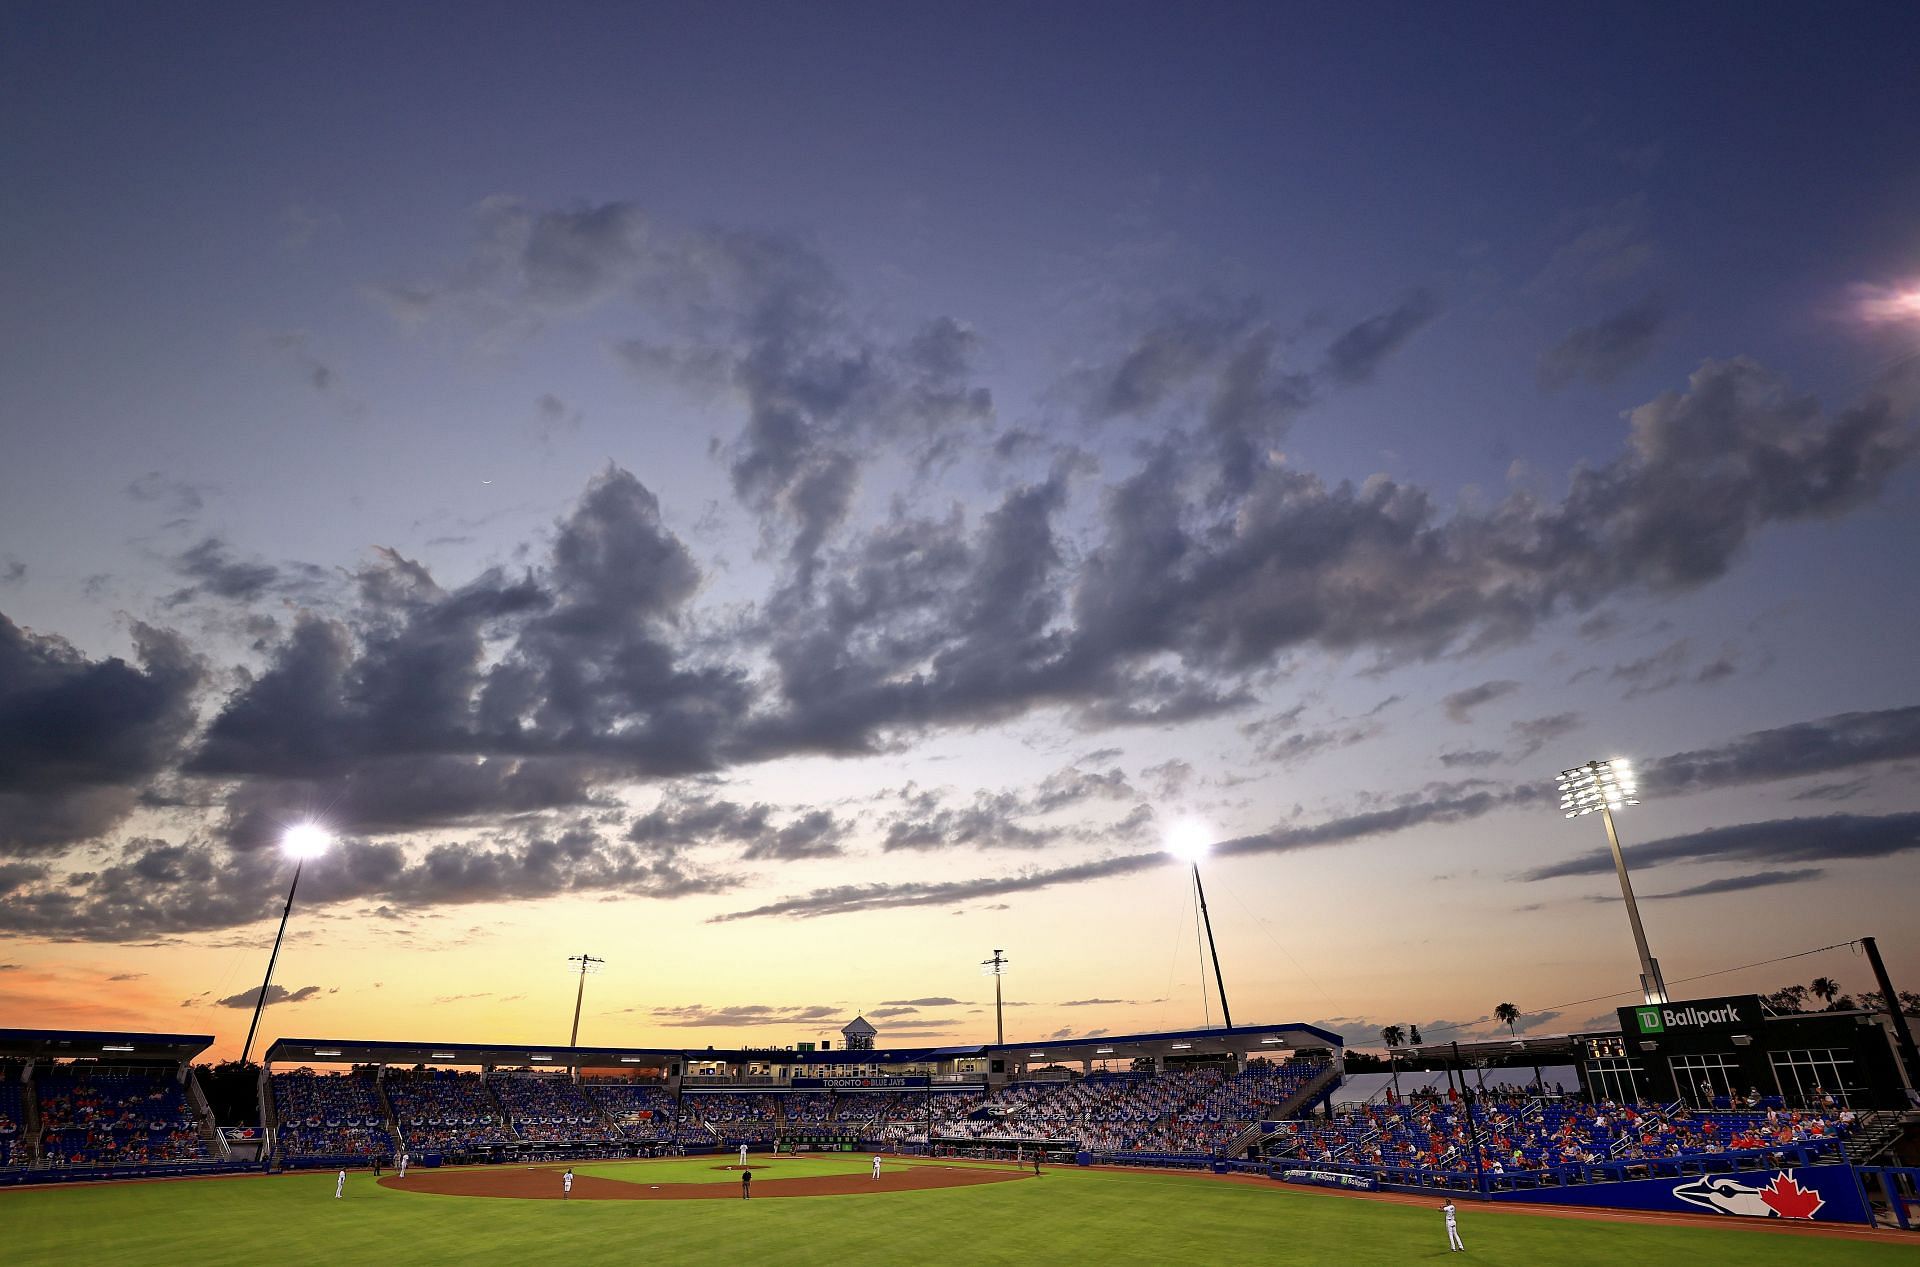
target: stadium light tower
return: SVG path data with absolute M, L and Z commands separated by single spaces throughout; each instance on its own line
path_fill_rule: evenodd
M 1631 885 L 1613 818 L 1613 810 L 1638 803 L 1636 782 L 1629 764 L 1624 760 L 1595 760 L 1561 773 L 1557 780 L 1562 812 L 1568 820 L 1596 812 L 1602 817 L 1640 960 L 1643 1001 L 1651 1004 L 1668 1002 L 1668 996 L 1657 960 L 1651 955 Z
M 590 973 L 598 973 L 605 964 L 605 960 L 584 953 L 569 957 L 568 962 L 579 964 L 579 984 L 576 995 L 576 1003 L 569 1046 L 577 1046 L 578 1032 L 584 993 L 584 979 Z
M 1230 1010 L 1200 874 L 1198 863 L 1211 849 L 1211 834 L 1203 824 L 1193 820 L 1186 820 L 1175 825 L 1169 835 L 1168 844 L 1171 852 L 1191 864 L 1193 880 L 1204 925 L 1226 1028 L 1232 1029 Z
M 995 949 L 990 960 L 982 961 L 981 967 L 983 975 L 989 975 L 995 978 L 996 1006 L 996 1045 L 1004 1045 L 1004 1030 L 1002 1014 L 1002 988 L 1000 979 L 1004 974 L 1008 962 L 1002 949 Z
M 304 861 L 322 855 L 333 843 L 332 835 L 318 824 L 309 821 L 294 825 L 284 833 L 281 844 L 282 852 L 295 859 L 295 868 L 266 972 L 243 1049 L 241 1064 L 247 1062 L 270 988 L 278 952 L 281 946 Z

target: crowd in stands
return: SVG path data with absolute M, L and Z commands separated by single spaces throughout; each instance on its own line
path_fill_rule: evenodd
M 626 1138 L 644 1142 L 666 1141 L 673 1138 L 675 1094 L 664 1085 L 626 1082 L 588 1082 L 581 1085 L 585 1094 Z
M 54 1165 L 137 1164 L 207 1159 L 208 1153 L 199 1118 L 178 1078 L 169 1073 L 78 1069 L 70 1065 L 35 1081 L 41 1121 L 40 1153 L 44 1160 Z
M 280 1151 L 284 1157 L 345 1156 L 386 1159 L 394 1153 L 395 1145 L 379 1090 L 372 1074 L 363 1072 L 322 1075 L 304 1070 L 273 1075 L 271 1082 Z
M 1252 1124 L 1271 1114 L 1327 1070 L 1327 1064 L 1299 1059 L 1279 1063 L 1257 1058 L 1236 1072 L 1223 1066 L 1199 1066 L 1162 1072 L 1094 1073 L 1080 1079 L 1013 1083 L 989 1096 L 982 1115 L 950 1123 L 939 1134 L 959 1138 L 1025 1141 L 1064 1140 L 1095 1152 L 1123 1155 L 1218 1156 L 1232 1150 L 1250 1133 Z
M 1743 1152 L 1775 1153 L 1788 1148 L 1835 1148 L 1854 1125 L 1850 1110 L 1788 1110 L 1777 1101 L 1755 1096 L 1756 1107 L 1735 1111 L 1697 1111 L 1683 1107 L 1535 1098 L 1516 1091 L 1477 1099 L 1469 1109 L 1455 1098 L 1419 1097 L 1409 1102 L 1354 1106 L 1332 1118 L 1285 1123 L 1270 1147 L 1276 1154 L 1316 1162 L 1340 1162 L 1367 1166 L 1508 1175 L 1604 1165 L 1640 1164 Z
M 779 1137 L 781 1124 L 775 1095 L 721 1092 L 684 1096 L 681 1100 L 676 1130 L 682 1142 L 691 1146 L 700 1146 L 714 1139 L 728 1143 L 769 1144 Z
M 18 1069 L 0 1064 L 0 1167 L 23 1164 L 29 1160 L 31 1151 L 28 1145 L 26 1103 Z
M 873 1137 L 891 1144 L 907 1143 L 926 1144 L 930 1130 L 933 1135 L 954 1134 L 954 1123 L 967 1119 L 985 1105 L 987 1096 L 979 1091 L 935 1091 L 930 1094 L 923 1092 L 904 1093 L 893 1097 L 876 1118 L 878 1128 Z
M 563 1075 L 494 1073 L 487 1082 L 505 1112 L 513 1132 L 521 1141 L 536 1144 L 604 1145 L 617 1142 L 618 1135 L 604 1121 L 594 1103 L 571 1078 Z
M 510 1147 L 516 1140 L 499 1106 L 478 1074 L 438 1071 L 402 1073 L 390 1070 L 383 1083 L 405 1146 L 415 1155 L 432 1152 L 462 1155 Z

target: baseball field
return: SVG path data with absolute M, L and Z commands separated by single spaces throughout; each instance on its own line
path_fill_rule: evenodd
M 571 1200 L 561 1201 L 560 1166 L 414 1170 L 404 1182 L 354 1171 L 337 1201 L 334 1172 L 0 1191 L 0 1260 L 12 1266 L 99 1263 L 239 1265 L 507 1263 L 522 1267 L 650 1262 L 683 1264 L 1154 1263 L 1402 1264 L 1447 1254 L 1437 1202 L 1404 1203 L 1287 1187 L 1273 1182 L 1172 1173 L 1050 1168 L 1038 1176 L 1004 1167 L 887 1160 L 881 1182 L 872 1181 L 864 1155 L 841 1158 L 754 1158 L 753 1200 L 739 1200 L 739 1175 L 726 1158 L 580 1164 Z M 1589 1219 L 1520 1213 L 1461 1202 L 1464 1261 L 1514 1265 L 1619 1263 L 1816 1267 L 1828 1264 L 1912 1264 L 1920 1260 L 1920 1240 L 1895 1234 L 1809 1235 L 1775 1227 Z

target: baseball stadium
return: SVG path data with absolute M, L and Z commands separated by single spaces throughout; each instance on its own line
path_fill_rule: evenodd
M 0 0 L 0 1267 L 1404 1267 L 1437 1258 L 1512 1267 L 1920 1267 L 1920 2 L 1193 0 Z
M 488 1045 L 342 1038 L 278 1038 L 257 1074 L 258 1122 L 220 1124 L 193 1062 L 212 1035 L 0 1030 L 0 1201 L 10 1262 L 312 1263 L 734 1261 L 748 1253 L 783 1262 L 1249 1261 L 1390 1263 L 1435 1252 L 1439 1225 L 1485 1262 L 1604 1263 L 1628 1254 L 1654 1261 L 1808 1264 L 1912 1261 L 1918 1168 L 1898 1163 L 1915 1145 L 1898 1032 L 1874 1013 L 1769 1016 L 1756 998 L 1667 1007 L 1658 1030 L 1623 1008 L 1623 1031 L 1444 1045 L 1443 1064 L 1385 1073 L 1346 1076 L 1342 1035 L 1308 1024 L 1241 1025 L 1036 1044 L 892 1047 L 861 1017 L 834 1040 L 738 1050 Z M 1818 1095 L 1747 1094 L 1739 1088 L 1814 1041 L 1841 1053 Z M 1615 1100 L 1604 1080 L 1628 1069 L 1646 1082 L 1647 1097 Z M 1658 1068 L 1718 1071 L 1697 1090 L 1650 1076 Z

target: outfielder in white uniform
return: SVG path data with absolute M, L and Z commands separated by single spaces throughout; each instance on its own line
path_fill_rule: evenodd
M 336 1183 L 335 1199 L 342 1199 L 346 1177 L 346 1173 L 345 1169 L 341 1169 L 338 1173 Z
M 739 1165 L 744 1168 L 748 1163 L 748 1149 L 747 1145 L 743 1143 L 739 1149 Z
M 872 1157 L 872 1178 L 877 1181 L 881 1176 L 881 1157 L 877 1154 Z
M 409 1159 L 409 1154 L 404 1151 L 400 1155 L 398 1165 L 398 1177 L 404 1179 L 408 1165 Z
M 1464 1251 L 1464 1245 L 1459 1234 L 1456 1221 L 1456 1210 L 1453 1202 L 1449 1197 L 1442 1207 L 1448 1236 L 1450 1251 Z
M 563 1200 L 569 1200 L 572 1186 L 574 1181 L 574 1174 L 570 1167 L 563 1173 Z

